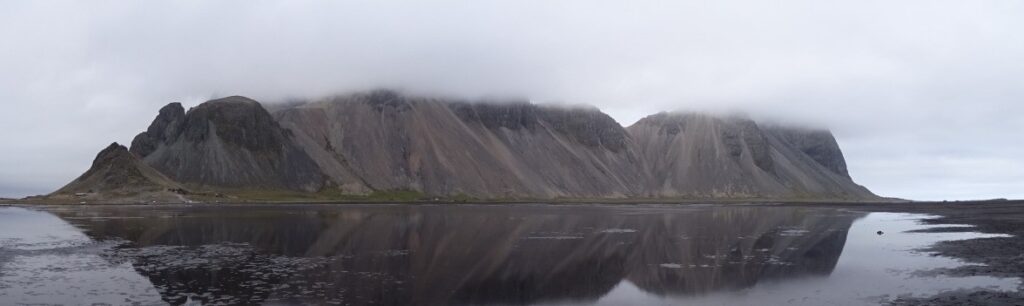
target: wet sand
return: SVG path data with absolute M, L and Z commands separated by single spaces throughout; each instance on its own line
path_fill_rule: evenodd
M 869 212 L 903 212 L 935 215 L 939 218 L 925 220 L 928 224 L 941 225 L 968 224 L 972 227 L 953 226 L 932 228 L 931 232 L 977 232 L 995 234 L 1008 234 L 1008 237 L 983 238 L 940 242 L 924 250 L 935 255 L 955 258 L 970 263 L 957 268 L 922 272 L 940 275 L 967 276 L 1024 277 L 1024 200 L 1008 201 L 939 202 L 897 203 L 875 203 L 853 204 L 846 203 L 826 204 L 782 204 L 786 206 L 799 206 L 822 205 L 844 207 L 854 210 Z M 1011 293 L 982 290 L 961 290 L 950 292 L 927 298 L 905 299 L 894 301 L 893 305 L 1024 305 L 1024 291 L 1019 290 Z

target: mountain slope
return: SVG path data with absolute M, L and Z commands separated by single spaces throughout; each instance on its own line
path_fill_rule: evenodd
M 774 198 L 827 198 L 862 199 L 875 197 L 872 193 L 849 178 L 841 151 L 830 132 L 780 128 L 763 128 L 753 121 L 741 118 L 723 118 L 700 114 L 684 113 L 662 113 L 644 118 L 628 128 L 644 157 L 653 176 L 649 192 L 658 197 L 751 197 Z
M 123 146 L 114 142 L 98 154 L 89 169 L 78 178 L 51 194 L 49 198 L 85 198 L 89 199 L 98 197 L 107 198 L 124 198 L 144 194 L 148 197 L 169 198 L 179 198 L 173 194 L 183 191 L 182 186 L 145 164 Z
M 829 131 L 760 125 L 750 119 L 687 113 L 662 113 L 649 116 L 626 128 L 596 108 L 540 106 L 523 101 L 470 101 L 406 96 L 388 89 L 333 97 L 310 102 L 273 105 L 271 113 L 255 100 L 237 96 L 208 101 L 187 111 L 177 102 L 163 107 L 148 129 L 134 138 L 130 151 L 146 165 L 191 189 L 230 193 L 231 189 L 314 192 L 324 196 L 406 191 L 434 197 L 471 197 L 487 199 L 687 198 L 830 199 L 871 200 L 879 198 L 851 180 L 839 145 Z
M 208 101 L 186 112 L 177 102 L 164 107 L 148 129 L 133 140 L 131 151 L 142 157 L 144 162 L 178 182 L 203 186 L 242 188 L 275 188 L 308 191 L 316 191 L 323 187 L 325 179 L 316 163 L 300 148 L 294 142 L 289 132 L 281 128 L 271 115 L 256 101 L 242 97 L 235 96 Z
M 642 187 L 642 170 L 639 159 L 629 144 L 625 130 L 609 117 L 595 109 L 567 109 L 543 107 L 527 103 L 483 104 L 408 97 L 389 91 L 375 91 L 370 93 L 342 96 L 276 111 L 275 115 L 283 127 L 290 129 L 302 145 L 333 180 L 344 186 L 363 186 L 376 190 L 409 189 L 437 195 L 464 194 L 487 198 L 544 197 L 623 197 L 636 194 Z

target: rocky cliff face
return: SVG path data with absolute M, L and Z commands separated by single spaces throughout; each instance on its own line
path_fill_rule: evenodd
M 308 191 L 317 191 L 324 185 L 324 177 L 314 161 L 299 147 L 295 144 L 289 132 L 281 127 L 267 111 L 257 102 L 247 98 L 236 96 L 209 101 L 186 112 L 177 102 L 165 106 L 148 129 L 133 139 L 131 152 L 140 156 L 145 163 L 181 183 L 222 187 L 278 188 Z
M 193 187 L 263 188 L 308 191 L 328 190 L 364 194 L 375 191 L 411 190 L 434 196 L 469 196 L 483 198 L 623 198 L 627 197 L 875 199 L 871 192 L 851 180 L 837 142 L 828 131 L 762 126 L 748 119 L 681 113 L 651 115 L 626 129 L 596 108 L 564 108 L 534 105 L 523 101 L 490 103 L 405 96 L 392 91 L 382 90 L 277 106 L 270 113 L 254 100 L 238 96 L 208 101 L 186 112 L 180 104 L 172 103 L 164 107 L 148 129 L 134 138 L 131 149 L 146 164 L 174 180 Z
M 828 131 L 781 127 L 769 127 L 768 130 L 782 141 L 792 146 L 832 172 L 848 178 L 850 178 L 843 155 L 833 135 Z
M 609 117 L 595 109 L 562 109 L 542 107 L 526 103 L 484 104 L 406 97 L 387 90 L 338 97 L 277 111 L 275 115 L 284 127 L 294 132 L 299 142 L 338 185 L 377 190 L 406 189 L 439 195 L 462 194 L 493 198 L 538 197 L 623 197 L 635 194 L 641 189 L 643 174 L 639 158 L 628 144 L 625 130 Z
M 827 131 L 802 130 L 776 127 L 764 128 L 749 119 L 721 117 L 687 113 L 662 113 L 642 119 L 628 129 L 644 157 L 654 178 L 649 190 L 653 195 L 663 197 L 751 197 L 774 198 L 833 198 L 860 199 L 875 197 L 867 189 L 854 183 L 848 175 L 843 156 L 833 136 Z

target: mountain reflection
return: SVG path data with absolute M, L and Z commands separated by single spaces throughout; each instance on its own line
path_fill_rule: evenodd
M 847 231 L 858 214 L 828 209 L 797 208 L 719 207 L 709 208 L 590 206 L 395 206 L 320 206 L 172 207 L 164 208 L 110 207 L 53 212 L 98 240 L 123 240 L 127 242 L 106 257 L 113 261 L 128 260 L 139 273 L 149 278 L 167 302 L 179 304 L 190 295 L 207 302 L 236 303 L 321 301 L 348 304 L 526 304 L 549 301 L 595 301 L 625 279 L 650 294 L 678 296 L 747 288 L 766 280 L 830 274 L 834 268 L 846 242 Z

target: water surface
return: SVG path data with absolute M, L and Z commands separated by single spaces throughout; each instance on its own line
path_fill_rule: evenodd
M 918 222 L 924 215 L 855 212 L 831 208 L 693 205 L 689 206 L 409 205 L 343 206 L 290 205 L 286 206 L 113 206 L 51 207 L 43 209 L 0 207 L 0 304 L 37 303 L 181 304 L 190 301 L 211 304 L 304 304 L 313 303 L 359 305 L 447 304 L 494 305 L 754 305 L 777 304 L 808 305 L 872 305 L 901 296 L 924 296 L 959 288 L 1016 289 L 1019 279 L 983 277 L 921 277 L 916 271 L 959 266 L 964 263 L 915 251 L 937 241 L 987 236 L 975 233 L 907 233 L 927 227 Z

